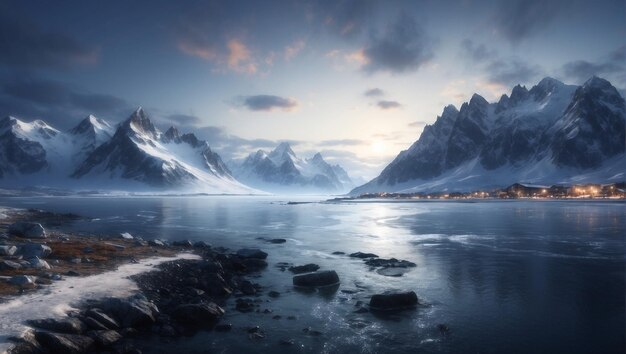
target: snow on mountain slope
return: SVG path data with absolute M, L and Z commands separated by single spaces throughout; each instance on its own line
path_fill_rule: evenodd
M 179 135 L 177 129 L 171 128 L 165 135 L 157 129 L 140 107 L 131 117 L 115 128 L 105 121 L 90 115 L 68 132 L 60 132 L 39 119 L 29 124 L 11 116 L 0 121 L 0 186 L 7 187 L 40 186 L 105 190 L 159 191 L 166 190 L 213 193 L 246 194 L 259 192 L 234 180 L 219 155 L 212 151 L 207 142 L 199 140 L 192 134 Z
M 347 173 L 338 165 L 333 166 L 327 163 L 319 153 L 308 159 L 299 158 L 293 151 L 288 143 L 282 142 L 274 150 L 268 153 L 262 150 L 252 153 L 242 161 L 231 161 L 230 165 L 234 176 L 242 182 L 265 191 L 276 192 L 319 193 L 342 193 L 353 187 L 353 183 Z
M 479 189 L 504 187 L 516 182 L 551 184 L 558 183 L 609 182 L 624 181 L 626 172 L 625 156 L 626 110 L 624 100 L 608 81 L 594 77 L 581 86 L 567 85 L 551 78 L 545 78 L 529 90 L 519 85 L 513 88 L 510 96 L 505 95 L 496 103 L 488 103 L 476 94 L 458 110 L 449 105 L 433 125 L 426 126 L 420 138 L 407 150 L 402 152 L 373 180 L 351 191 L 352 195 L 371 192 L 468 191 Z

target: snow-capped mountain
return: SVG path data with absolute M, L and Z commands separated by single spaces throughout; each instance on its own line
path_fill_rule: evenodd
M 273 192 L 311 192 L 338 193 L 345 192 L 354 186 L 346 171 L 340 165 L 331 165 L 326 162 L 320 153 L 315 154 L 312 158 L 303 159 L 298 157 L 287 142 L 282 142 L 274 150 L 268 153 L 262 150 L 252 153 L 242 161 L 231 161 L 230 165 L 234 177 L 246 184 L 262 190 Z
M 183 190 L 196 192 L 246 194 L 256 192 L 234 179 L 218 154 L 212 151 L 206 141 L 199 140 L 194 134 L 181 134 L 172 126 L 165 134 L 158 130 L 140 107 L 125 121 L 114 128 L 103 120 L 90 115 L 68 132 L 60 132 L 39 119 L 29 124 L 12 117 L 8 117 L 0 121 L 0 184 L 4 187 L 43 185 L 51 187 L 91 188 L 117 190 Z
M 407 150 L 401 152 L 375 179 L 351 191 L 352 195 L 373 192 L 465 191 L 503 187 L 516 182 L 555 184 L 619 182 L 626 179 L 625 135 L 626 109 L 624 99 L 608 81 L 594 76 L 581 86 L 568 85 L 551 78 L 545 78 L 529 90 L 519 85 L 513 88 L 510 96 L 503 95 L 498 102 L 489 103 L 482 97 L 476 94 L 458 110 L 452 105 L 446 107 L 434 123 L 425 127 L 419 139 Z

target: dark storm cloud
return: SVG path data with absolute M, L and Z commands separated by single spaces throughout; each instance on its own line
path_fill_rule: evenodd
M 14 67 L 67 69 L 77 64 L 94 63 L 97 59 L 97 50 L 78 41 L 62 33 L 46 31 L 35 24 L 16 20 L 0 16 L 0 59 L 0 63 L 6 65 Z
M 541 69 L 537 66 L 515 59 L 508 60 L 495 60 L 486 66 L 488 78 L 490 82 L 500 84 L 507 86 L 513 86 L 521 83 L 525 83 L 536 77 L 541 73 Z
M 298 106 L 298 102 L 294 99 L 272 95 L 253 95 L 251 96 L 243 96 L 239 98 L 240 105 L 252 111 L 273 111 L 275 110 L 290 111 L 294 109 Z
M 429 37 L 421 26 L 411 17 L 407 15 L 402 15 L 393 23 L 389 24 L 382 35 L 372 34 L 369 39 L 369 41 L 363 50 L 363 54 L 366 60 L 363 70 L 369 73 L 373 73 L 379 71 L 384 71 L 394 73 L 401 73 L 415 70 L 432 58 L 433 54 L 432 50 L 433 40 Z
M 125 100 L 112 95 L 91 93 L 76 89 L 61 82 L 40 79 L 24 78 L 5 78 L 0 86 L 0 114 L 22 116 L 26 118 L 40 118 L 62 128 L 67 128 L 81 118 L 89 114 L 93 114 L 116 120 L 121 119 L 132 110 L 132 106 Z
M 622 46 L 611 53 L 606 57 L 596 62 L 591 62 L 584 60 L 578 60 L 567 63 L 563 65 L 562 70 L 565 75 L 578 80 L 582 82 L 595 75 L 598 76 L 617 76 L 617 80 L 623 83 L 626 81 L 626 46 Z
M 402 106 L 399 102 L 388 100 L 381 100 L 377 102 L 377 106 L 382 109 L 384 110 L 388 110 L 392 109 L 401 108 Z
M 384 96 L 384 92 L 382 89 L 378 88 L 371 88 L 373 89 L 369 89 L 364 92 L 364 96 L 369 97 L 379 97 Z
M 561 0 L 553 0 L 549 1 L 539 0 L 514 0 L 500 2 L 495 14 L 495 23 L 498 29 L 503 35 L 507 39 L 512 43 L 516 44 L 529 37 L 548 26 L 551 22 L 560 12 L 567 8 L 567 3 Z
M 492 59 L 496 53 L 490 50 L 483 44 L 477 44 L 470 39 L 464 39 L 461 43 L 461 57 L 468 58 L 473 61 L 479 62 Z

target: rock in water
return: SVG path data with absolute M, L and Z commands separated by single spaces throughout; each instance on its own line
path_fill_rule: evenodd
M 12 245 L 0 245 L 0 256 L 11 256 L 15 254 L 18 248 Z
M 310 287 L 308 288 L 326 287 L 336 285 L 340 283 L 339 277 L 335 271 L 322 271 L 318 272 L 310 273 L 307 274 L 297 275 L 293 277 L 293 285 L 297 287 Z
M 367 258 L 377 258 L 378 256 L 376 254 L 370 253 L 357 252 L 350 254 L 349 257 L 356 258 L 364 259 Z
M 87 316 L 92 318 L 103 325 L 107 327 L 107 329 L 117 329 L 120 327 L 117 321 L 116 321 L 108 315 L 103 312 L 99 309 L 95 308 L 90 308 L 86 313 Z
M 308 264 L 300 266 L 293 266 L 289 268 L 289 272 L 290 271 L 295 274 L 299 274 L 313 272 L 317 271 L 320 267 L 319 265 L 310 263 L 312 264 Z
M 185 304 L 177 306 L 171 315 L 179 322 L 186 325 L 191 325 L 195 326 L 205 324 L 212 324 L 218 321 L 225 313 L 223 309 L 214 303 L 201 303 L 197 304 Z
M 28 222 L 17 222 L 9 225 L 9 233 L 13 234 L 20 237 L 31 238 L 46 238 L 47 236 L 45 230 L 42 225 L 38 223 Z
M 74 354 L 85 353 L 91 349 L 94 343 L 92 339 L 86 336 L 73 334 L 62 334 L 46 332 L 36 332 L 35 335 L 37 341 L 41 343 L 45 349 L 52 353 Z
M 89 336 L 100 346 L 105 347 L 109 347 L 121 340 L 122 336 L 118 332 L 114 330 L 96 330 L 88 333 Z
M 382 310 L 382 311 L 406 309 L 415 307 L 418 303 L 418 299 L 416 294 L 413 290 L 409 292 L 381 294 L 373 295 L 370 300 L 370 308 L 374 310 Z
M 237 255 L 243 258 L 262 259 L 266 259 L 268 254 L 264 252 L 259 249 L 254 248 L 245 248 L 237 251 Z
M 110 298 L 104 300 L 101 305 L 103 310 L 113 314 L 120 322 L 125 327 L 137 327 L 151 324 L 155 322 L 155 317 L 159 312 L 156 306 L 145 298 L 145 296 L 139 294 L 126 299 Z

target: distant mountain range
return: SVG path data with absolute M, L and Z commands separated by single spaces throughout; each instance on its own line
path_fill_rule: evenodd
M 318 192 L 345 193 L 355 186 L 347 173 L 341 166 L 328 164 L 319 152 L 311 158 L 302 159 L 297 156 L 288 143 L 282 142 L 274 150 L 269 153 L 263 150 L 259 150 L 241 161 L 231 161 L 229 164 L 234 176 L 243 183 L 265 191 L 278 192 Z
M 218 154 L 212 151 L 206 141 L 200 140 L 193 134 L 181 134 L 173 127 L 163 133 L 156 128 L 140 107 L 126 120 L 115 127 L 93 116 L 89 116 L 68 132 L 62 132 L 39 120 L 27 123 L 13 117 L 8 117 L 0 120 L 0 174 L 1 184 L 4 188 L 42 185 L 53 187 L 64 187 L 69 189 L 90 188 L 101 190 L 123 190 L 130 191 L 155 190 L 175 190 L 183 188 L 187 191 L 214 193 L 245 194 L 258 192 L 234 179 Z
M 498 102 L 490 103 L 476 93 L 458 109 L 451 105 L 445 108 L 434 124 L 426 126 L 418 140 L 407 150 L 403 151 L 373 180 L 351 191 L 351 195 L 375 192 L 425 192 L 466 191 L 502 187 L 518 182 L 553 184 L 620 182 L 626 180 L 625 133 L 626 111 L 624 99 L 608 81 L 594 76 L 581 86 L 568 85 L 551 78 L 545 78 L 529 90 L 522 86 L 515 86 L 510 95 L 503 95 Z

